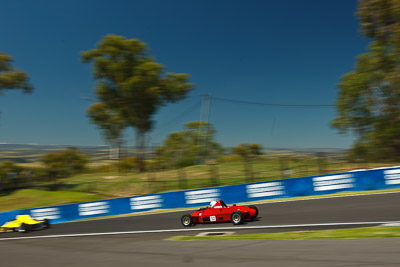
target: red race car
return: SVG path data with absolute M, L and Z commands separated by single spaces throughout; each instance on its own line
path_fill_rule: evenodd
M 232 206 L 228 206 L 221 200 L 213 201 L 210 203 L 210 207 L 202 208 L 191 214 L 182 215 L 181 222 L 185 227 L 200 223 L 226 222 L 232 222 L 235 226 L 243 223 L 247 220 L 255 220 L 258 215 L 258 208 L 252 205 L 248 206 L 238 206 L 234 203 Z

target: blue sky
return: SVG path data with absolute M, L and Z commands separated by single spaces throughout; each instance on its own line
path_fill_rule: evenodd
M 105 143 L 95 125 L 91 125 L 85 114 L 87 108 L 91 103 L 83 98 L 92 97 L 95 82 L 92 78 L 90 65 L 79 62 L 79 53 L 93 48 L 108 33 L 139 39 L 149 46 L 151 55 L 170 72 L 188 73 L 196 87 L 184 101 L 162 107 L 154 117 L 156 123 L 148 142 L 159 145 L 169 132 L 181 130 L 184 123 L 200 119 L 201 93 L 208 93 L 213 97 L 252 102 L 280 104 L 334 104 L 337 94 L 336 86 L 342 75 L 352 70 L 357 55 L 365 51 L 367 41 L 358 33 L 358 22 L 355 15 L 357 0 L 322 1 L 318 0 L 249 0 L 115 0 L 55 1 L 3 0 L 1 4 L 0 29 L 0 51 L 14 56 L 14 66 L 28 73 L 35 88 L 33 94 L 24 94 L 20 91 L 9 91 L 0 97 L 0 143 L 27 143 L 73 145 L 101 145 Z M 328 125 L 335 116 L 335 108 L 308 109 L 268 107 L 218 101 L 213 99 L 211 103 L 210 121 L 217 130 L 216 141 L 225 146 L 232 146 L 241 143 L 259 143 L 265 147 L 288 148 L 347 148 L 353 143 L 352 135 L 340 135 Z M 128 144 L 133 144 L 134 134 L 130 129 L 124 137 Z

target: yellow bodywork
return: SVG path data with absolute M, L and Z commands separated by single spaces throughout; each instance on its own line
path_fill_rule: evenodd
M 30 225 L 34 225 L 43 223 L 46 221 L 42 220 L 37 220 L 33 219 L 30 215 L 18 215 L 15 220 L 12 220 L 7 222 L 1 226 L 0 227 L 0 233 L 3 232 L 11 232 L 15 231 L 20 228 L 22 224 Z

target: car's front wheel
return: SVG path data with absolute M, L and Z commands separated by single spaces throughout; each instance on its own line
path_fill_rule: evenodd
M 183 215 L 181 219 L 181 222 L 184 227 L 188 227 L 192 225 L 193 224 L 193 220 L 190 214 L 185 214 L 187 215 Z
M 239 211 L 236 211 L 231 214 L 231 221 L 234 225 L 238 225 L 243 223 L 244 221 L 244 217 L 243 213 Z
M 254 209 L 255 211 L 255 215 L 253 219 L 256 219 L 258 215 L 259 211 L 258 213 L 258 208 L 257 207 L 253 205 L 249 205 L 248 207 Z

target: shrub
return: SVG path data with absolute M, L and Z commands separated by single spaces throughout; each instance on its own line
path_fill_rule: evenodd
M 62 151 L 50 153 L 45 154 L 42 161 L 45 166 L 45 171 L 49 177 L 55 179 L 68 177 L 74 174 L 80 173 L 85 169 L 88 159 L 86 155 L 78 153 L 78 150 L 73 148 L 73 149 L 62 150 Z
M 198 160 L 197 157 L 184 157 L 174 162 L 174 167 L 177 168 L 181 168 L 195 165 L 196 164 Z
M 119 171 L 124 172 L 133 171 L 138 169 L 137 158 L 138 157 L 131 156 L 133 157 L 128 157 L 124 158 L 121 160 L 116 164 L 119 170 Z

